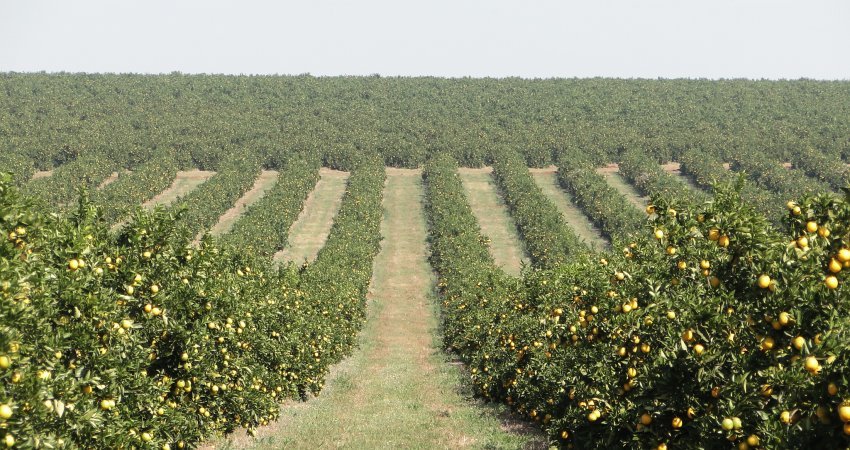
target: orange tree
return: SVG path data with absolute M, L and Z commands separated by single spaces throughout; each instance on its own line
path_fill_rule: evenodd
M 0 346 L 0 438 L 5 446 L 28 448 L 190 448 L 209 434 L 227 432 L 239 426 L 252 430 L 277 416 L 279 400 L 320 391 L 328 366 L 349 353 L 364 316 L 365 294 L 378 244 L 383 167 L 375 164 L 354 173 L 329 242 L 335 242 L 315 264 L 326 277 L 299 273 L 293 266 L 274 270 L 268 260 L 206 238 L 195 249 L 190 236 L 180 232 L 181 221 L 169 212 L 139 213 L 114 237 L 93 206 L 84 199 L 69 217 L 38 212 L 11 185 L 7 174 L 0 181 Z
M 785 230 L 776 231 L 731 189 L 721 189 L 713 202 L 693 207 L 680 206 L 675 200 L 655 199 L 648 237 L 639 236 L 615 253 L 593 262 L 582 258 L 552 270 L 527 272 L 521 285 L 499 273 L 483 251 L 461 195 L 452 192 L 451 163 L 435 159 L 425 171 L 431 224 L 432 260 L 439 274 L 447 342 L 470 365 L 470 377 L 480 396 L 505 402 L 529 418 L 540 422 L 555 442 L 564 447 L 715 448 L 842 446 L 848 443 L 850 411 L 843 399 L 847 397 L 847 270 L 850 203 L 830 197 L 809 197 L 789 206 Z

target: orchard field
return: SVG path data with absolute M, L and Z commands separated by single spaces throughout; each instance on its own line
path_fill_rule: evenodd
M 281 448 L 631 448 L 650 449 L 847 448 L 850 444 L 850 93 L 849 82 L 568 79 L 555 80 L 276 76 L 17 74 L 0 74 L 0 343 L 0 446 L 11 448 L 169 449 L 230 447 Z

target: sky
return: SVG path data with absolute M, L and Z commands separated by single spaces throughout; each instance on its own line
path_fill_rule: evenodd
M 268 0 L 0 0 L 0 72 L 65 72 L 278 74 L 418 76 L 551 78 L 555 77 L 817 79 L 850 79 L 850 1 L 846 0 L 486 0 L 433 0 L 414 2 L 403 0 Z

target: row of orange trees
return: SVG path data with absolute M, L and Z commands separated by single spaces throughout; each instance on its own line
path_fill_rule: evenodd
M 174 150 L 182 166 L 215 171 L 231 154 L 248 149 L 263 151 L 269 164 L 296 148 L 326 155 L 326 166 L 346 165 L 361 152 L 378 150 L 387 165 L 417 167 L 432 153 L 443 151 L 453 154 L 463 166 L 479 166 L 487 160 L 490 146 L 503 145 L 520 151 L 531 166 L 551 164 L 553 153 L 569 146 L 600 148 L 614 159 L 619 148 L 641 147 L 658 159 L 670 160 L 689 148 L 757 148 L 786 157 L 799 148 L 811 147 L 837 157 L 850 155 L 850 90 L 847 82 L 805 80 L 759 81 L 737 80 L 667 80 L 470 78 L 398 77 L 226 76 L 222 75 L 44 74 L 4 73 L 0 75 L 0 169 L 7 168 L 5 155 L 15 155 L 22 170 L 51 169 L 97 151 L 122 168 L 134 167 L 161 150 Z
M 741 174 L 737 174 L 727 169 L 715 153 L 693 149 L 683 153 L 678 160 L 681 164 L 681 170 L 703 189 L 712 190 L 714 185 L 721 184 L 736 184 L 742 196 L 746 199 L 760 211 L 775 225 L 780 225 L 787 211 L 783 203 L 783 196 L 756 185 Z
M 617 240 L 626 238 L 639 230 L 644 218 L 638 210 L 621 194 L 615 189 L 609 185 L 602 175 L 598 174 L 595 170 L 599 162 L 603 160 L 600 155 L 577 148 L 568 148 L 557 155 L 558 165 L 558 179 L 560 184 L 572 197 L 575 203 L 594 223 L 609 240 Z
M 776 230 L 731 187 L 720 187 L 713 202 L 695 205 L 661 197 L 653 198 L 650 220 L 637 235 L 622 241 L 622 249 L 600 259 L 577 256 L 574 261 L 547 271 L 527 272 L 521 281 L 509 278 L 494 268 L 456 179 L 451 158 L 439 157 L 431 160 L 425 171 L 433 263 L 439 275 L 447 344 L 469 364 L 471 380 L 480 396 L 506 403 L 542 426 L 559 446 L 582 448 L 781 448 L 842 447 L 850 443 L 849 381 L 847 272 L 850 268 L 850 198 L 807 197 L 788 205 L 783 229 Z
M 320 391 L 328 367 L 349 353 L 365 315 L 365 297 L 373 258 L 378 249 L 383 167 L 376 158 L 364 158 L 353 174 L 327 245 L 311 268 L 274 268 L 268 259 L 207 238 L 193 248 L 190 235 L 180 231 L 183 212 L 138 213 L 115 235 L 96 207 L 84 200 L 68 218 L 38 210 L 18 193 L 5 174 L 0 185 L 0 229 L 2 233 L 0 276 L 0 441 L 4 446 L 26 448 L 190 448 L 207 436 L 241 427 L 251 429 L 277 417 L 279 400 Z
M 269 257 L 285 247 L 288 240 L 288 231 L 297 218 L 307 197 L 319 179 L 318 162 L 314 157 L 314 161 L 303 161 L 299 159 L 292 159 L 282 166 L 274 186 L 259 200 L 251 206 L 229 232 L 221 238 L 237 247 Z
M 518 153 L 507 150 L 500 150 L 493 155 L 493 177 L 525 243 L 532 260 L 533 265 L 537 267 L 550 267 L 566 261 L 575 253 L 588 251 L 588 249 L 566 222 L 554 204 L 543 193 L 530 174 L 527 166 Z

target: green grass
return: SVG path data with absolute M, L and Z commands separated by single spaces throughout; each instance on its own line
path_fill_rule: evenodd
M 490 172 L 483 169 L 473 169 L 461 168 L 459 172 L 469 204 L 481 228 L 483 234 L 491 240 L 489 248 L 495 263 L 508 273 L 514 275 L 519 275 L 522 266 L 530 261 L 523 243 L 519 236 L 516 226 L 505 204 L 500 195 Z
M 259 429 L 255 440 L 240 434 L 217 443 L 217 449 L 342 448 L 362 449 L 385 448 L 405 448 L 422 449 L 445 448 L 509 449 L 547 447 L 538 431 L 512 425 L 508 431 L 502 422 L 513 423 L 500 407 L 484 405 L 472 398 L 467 390 L 462 368 L 452 363 L 450 356 L 441 351 L 438 309 L 434 291 L 434 277 L 427 260 L 426 226 L 421 201 L 422 193 L 421 178 L 418 171 L 388 169 L 388 180 L 385 192 L 382 249 L 375 262 L 366 324 L 359 338 L 359 348 L 355 354 L 334 368 L 321 395 L 305 403 L 293 402 L 283 406 L 280 421 Z

